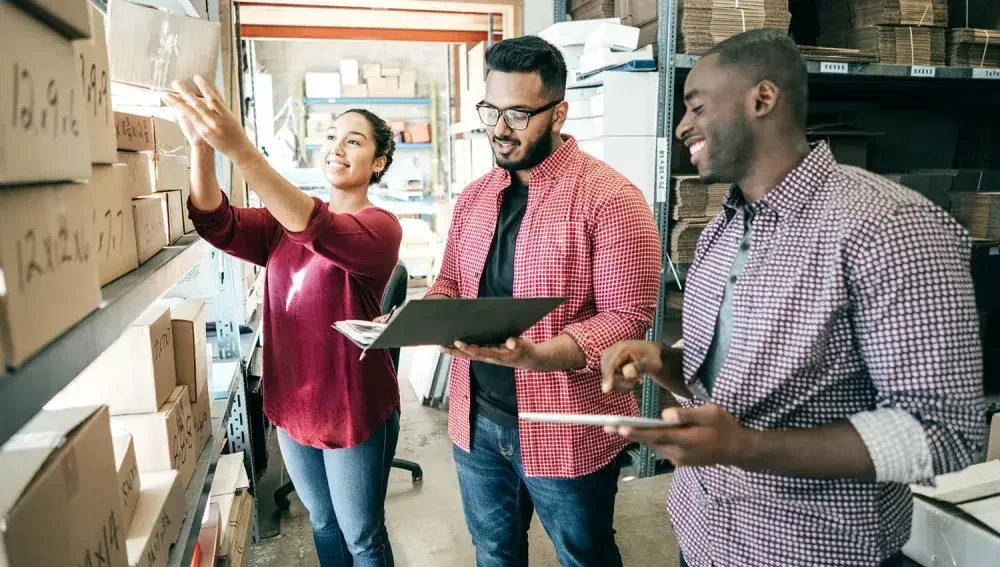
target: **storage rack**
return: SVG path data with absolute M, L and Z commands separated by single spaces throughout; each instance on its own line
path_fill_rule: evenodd
M 676 91 L 687 72 L 696 64 L 700 56 L 676 53 L 679 0 L 658 0 L 656 60 L 658 77 L 658 101 L 656 111 L 656 137 L 654 215 L 664 255 L 664 262 L 653 327 L 648 334 L 649 341 L 663 342 L 666 310 L 667 290 L 674 286 L 682 288 L 689 265 L 672 263 L 668 256 L 670 241 L 670 222 L 672 139 L 676 118 L 674 114 Z M 867 88 L 906 91 L 917 86 L 929 92 L 972 95 L 981 102 L 998 103 L 1000 95 L 1000 70 L 940 66 L 936 67 L 879 63 L 854 63 L 806 61 L 811 84 L 838 85 L 845 88 L 859 84 Z M 646 446 L 630 451 L 635 470 L 640 477 L 650 476 L 671 468 Z M 643 384 L 640 410 L 643 417 L 659 417 L 661 389 L 647 377 Z M 566 21 L 566 0 L 554 0 L 554 22 Z M 1000 396 L 988 398 L 990 406 L 1000 408 Z M 996 256 L 1000 251 L 994 245 L 988 253 Z

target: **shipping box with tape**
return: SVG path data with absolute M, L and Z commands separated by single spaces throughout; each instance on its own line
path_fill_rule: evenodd
M 123 164 L 117 165 L 94 165 L 91 182 L 93 201 L 93 222 L 97 245 L 98 272 L 102 286 L 135 269 L 138 264 L 133 211 L 130 198 L 125 191 L 125 181 L 128 174 L 128 167 Z
M 155 176 L 154 162 L 151 151 L 138 152 L 126 151 L 120 151 L 117 155 L 117 161 L 128 168 L 124 179 L 125 192 L 129 199 L 150 195 L 154 192 Z
M 116 111 L 114 112 L 117 144 L 117 149 L 136 152 L 145 151 L 152 151 L 156 149 L 153 126 L 153 121 L 151 117 L 138 114 L 132 114 Z
M 186 386 L 177 386 L 157 413 L 116 416 L 110 422 L 115 435 L 128 434 L 132 435 L 140 473 L 176 470 L 181 476 L 182 488 L 186 488 L 193 475 L 198 455 L 195 446 L 194 422 Z
M 4 473 L 0 486 L 0 565 L 19 566 L 54 566 L 97 565 L 100 557 L 108 565 L 124 565 L 126 561 L 126 529 L 119 495 L 112 440 L 107 409 L 103 407 L 86 407 L 54 411 L 42 411 L 0 448 L 0 470 Z
M 166 197 L 155 194 L 132 199 L 139 264 L 144 263 L 161 250 L 168 244 L 168 210 Z
M 0 361 L 8 366 L 17 366 L 99 306 L 101 299 L 95 236 L 93 232 L 91 187 L 86 183 L 0 189 L 0 267 L 6 290 L 0 296 Z
M 177 14 L 123 0 L 110 0 L 108 7 L 108 30 L 109 52 L 114 55 L 111 60 L 111 79 L 116 82 L 153 89 L 172 89 L 172 82 L 179 81 L 198 92 L 192 77 L 199 75 L 212 82 L 216 77 L 221 43 L 220 24 Z
M 141 484 L 133 441 L 131 435 L 120 435 L 113 438 L 115 458 L 115 463 L 124 514 L 124 525 L 126 533 L 132 522 L 139 498 Z
M 95 164 L 115 164 L 117 151 L 117 139 L 115 131 L 115 123 L 111 100 L 109 70 L 109 61 L 106 40 L 104 15 L 92 4 L 88 2 L 93 33 L 89 39 L 81 39 L 73 42 L 76 56 L 74 60 L 78 68 L 84 113 L 83 122 L 88 127 L 90 144 L 90 161 Z
M 49 402 L 46 407 L 59 408 L 92 404 L 108 404 L 111 415 L 142 414 L 158 411 L 176 386 L 176 376 L 173 349 L 173 338 L 169 310 L 161 305 L 154 305 L 145 312 L 106 350 L 75 379 Z
M 73 43 L 9 2 L 0 2 L 0 82 L 5 92 L 0 98 L 0 185 L 89 179 L 91 173 L 90 145 Z M 86 5 L 82 5 L 84 18 L 88 17 Z
M 133 522 L 129 529 L 127 539 L 128 563 L 129 567 L 161 567 L 166 566 L 170 548 L 177 540 L 186 513 L 184 493 L 184 487 L 180 477 L 174 470 L 154 473 L 141 473 L 142 488 L 139 495 L 139 501 Z

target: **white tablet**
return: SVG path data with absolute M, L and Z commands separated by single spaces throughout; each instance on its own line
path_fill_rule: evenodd
M 588 414 L 554 413 L 520 412 L 519 418 L 528 421 L 551 423 L 604 426 L 608 425 L 617 426 L 627 426 L 637 428 L 653 428 L 672 427 L 666 422 L 659 419 L 641 418 L 613 415 L 594 415 Z

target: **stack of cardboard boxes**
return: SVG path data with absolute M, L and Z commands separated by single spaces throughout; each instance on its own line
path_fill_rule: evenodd
M 358 60 L 346 59 L 341 61 L 340 72 L 310 72 L 305 74 L 304 85 L 305 97 L 317 99 L 358 98 L 412 98 L 417 96 L 417 75 L 415 70 L 403 69 L 399 62 L 389 61 L 361 64 Z
M 184 491 L 193 476 L 197 459 L 211 436 L 204 303 L 192 300 L 176 300 L 152 306 L 106 351 L 46 406 L 49 411 L 100 404 L 107 406 L 116 449 L 116 462 L 126 529 L 130 564 L 158 565 L 177 536 L 176 530 L 184 515 Z

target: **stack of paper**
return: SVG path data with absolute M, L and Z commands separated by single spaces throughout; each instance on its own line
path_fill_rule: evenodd
M 727 184 L 713 184 L 706 186 L 695 176 L 677 176 L 674 183 L 674 205 L 671 216 L 675 220 L 712 218 L 721 212 L 723 201 L 731 186 Z
M 567 3 L 567 8 L 574 21 L 593 19 L 610 18 L 615 16 L 615 0 L 569 0 Z
M 334 323 L 333 327 L 344 335 L 362 349 L 365 349 L 373 343 L 381 334 L 387 325 L 383 323 L 375 323 L 370 321 L 356 320 L 347 320 Z
M 1000 241 L 1000 193 L 960 193 L 952 193 L 950 213 L 969 231 L 973 240 L 993 242 Z
M 678 38 L 678 48 L 680 52 L 695 54 L 705 53 L 717 44 L 735 35 L 752 29 L 771 28 L 787 31 L 791 19 L 787 0 L 683 0 L 680 5 L 681 32 Z
M 945 30 L 940 28 L 905 26 L 876 26 L 850 30 L 846 34 L 847 47 L 877 52 L 881 62 L 909 65 L 924 65 L 943 66 L 945 62 Z
M 682 264 L 693 263 L 697 244 L 700 236 L 705 227 L 711 219 L 707 218 L 700 219 L 688 219 L 682 220 L 676 223 L 671 231 L 670 246 L 670 257 L 673 262 Z
M 947 37 L 947 65 L 954 66 L 1000 68 L 1000 30 L 989 30 L 962 28 L 949 30 Z

